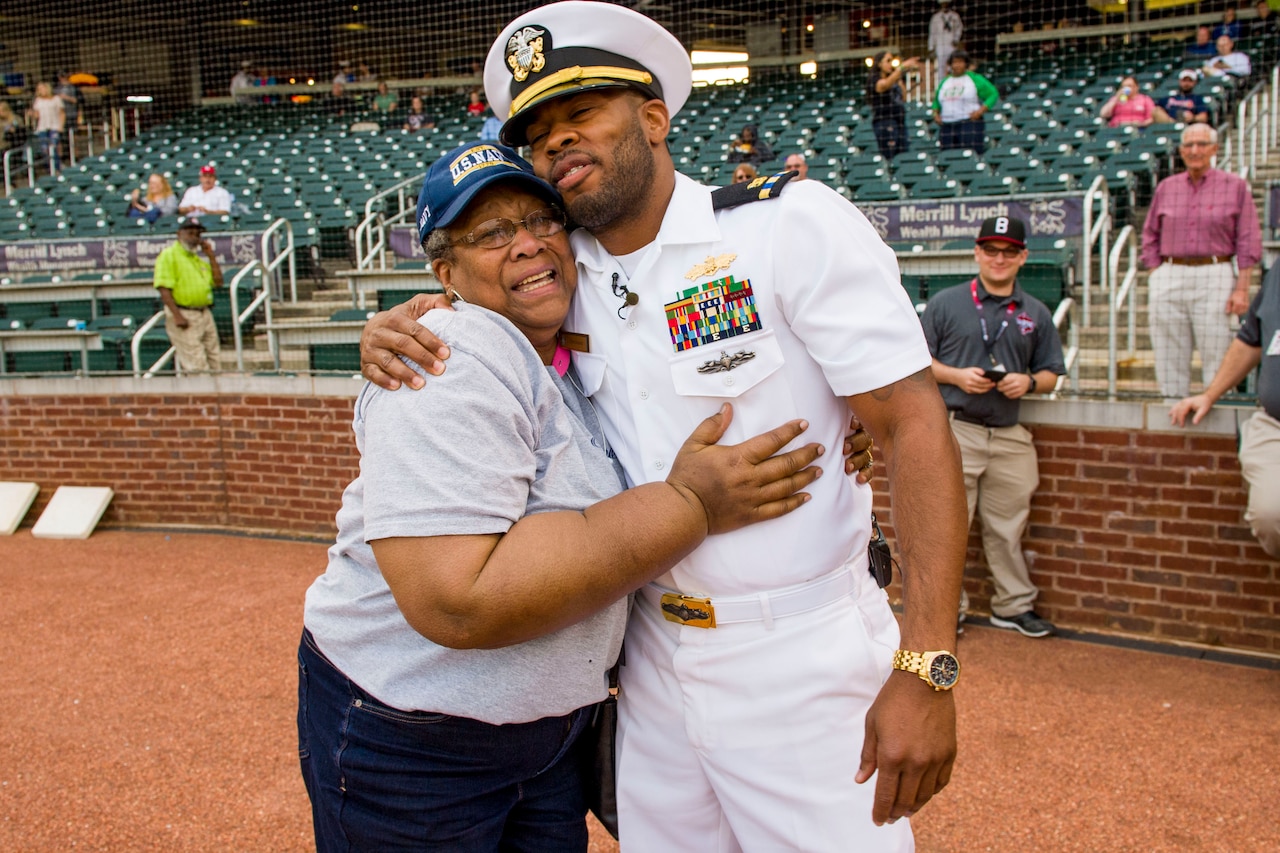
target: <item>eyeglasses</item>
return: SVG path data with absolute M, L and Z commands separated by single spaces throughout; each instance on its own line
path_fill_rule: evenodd
M 1188 142 L 1184 142 L 1180 143 L 1180 147 L 1189 149 L 1200 148 L 1208 148 L 1216 145 L 1218 143 L 1206 141 L 1192 141 Z
M 514 221 L 504 218 L 497 218 L 483 222 L 452 244 L 467 243 L 485 249 L 493 249 L 505 247 L 515 239 L 519 227 L 523 226 L 533 236 L 543 238 L 562 232 L 566 226 L 566 218 L 564 212 L 557 208 L 544 208 L 532 212 L 522 220 Z
M 1001 255 L 1008 260 L 1014 260 L 1018 259 L 1024 250 L 1020 248 L 1009 246 L 1003 248 L 988 244 L 981 244 L 979 247 L 982 253 L 989 258 L 994 258 Z

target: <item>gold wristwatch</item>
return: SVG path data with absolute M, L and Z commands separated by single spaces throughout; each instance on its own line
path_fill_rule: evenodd
M 950 690 L 957 684 L 960 672 L 960 666 L 957 659 L 951 652 L 943 650 L 919 653 L 900 649 L 895 652 L 892 664 L 894 669 L 914 673 L 937 691 Z

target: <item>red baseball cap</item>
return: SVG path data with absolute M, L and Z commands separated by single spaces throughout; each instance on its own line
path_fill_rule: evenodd
M 200 169 L 200 175 L 216 175 L 216 167 L 212 164 L 205 164 Z

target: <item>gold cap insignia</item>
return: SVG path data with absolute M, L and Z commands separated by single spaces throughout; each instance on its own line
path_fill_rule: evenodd
M 736 259 L 736 254 L 723 254 L 718 256 L 709 256 L 703 261 L 693 266 L 683 277 L 691 281 L 704 276 L 710 276 L 723 269 L 727 270 Z
M 506 60 L 516 82 L 524 82 L 531 73 L 538 73 L 545 67 L 546 61 L 544 54 L 544 38 L 549 38 L 545 30 L 537 27 L 527 26 L 515 32 L 508 40 L 506 50 Z

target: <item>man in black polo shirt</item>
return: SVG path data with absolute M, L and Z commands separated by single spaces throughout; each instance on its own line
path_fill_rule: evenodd
M 994 583 L 991 624 L 1037 638 L 1054 634 L 1054 626 L 1031 609 L 1038 591 L 1031 581 L 1020 543 L 1029 518 L 1030 500 L 1038 484 L 1037 459 L 1030 432 L 1018 423 L 1020 399 L 1031 393 L 1050 393 L 1065 370 L 1061 345 L 1048 307 L 1018 287 L 1016 277 L 1027 259 L 1024 222 L 1010 217 L 993 217 L 982 222 L 974 255 L 980 274 L 969 283 L 946 290 L 931 298 L 921 320 L 932 357 L 932 371 L 952 417 L 952 429 L 961 450 L 970 522 L 976 509 L 982 522 L 983 546 Z M 961 621 L 969 602 L 962 590 Z

